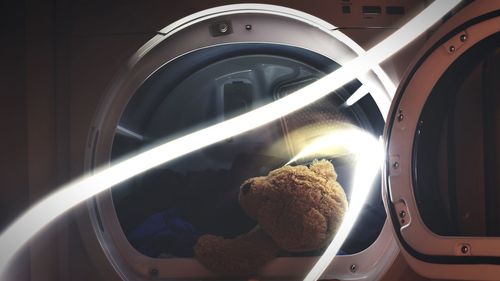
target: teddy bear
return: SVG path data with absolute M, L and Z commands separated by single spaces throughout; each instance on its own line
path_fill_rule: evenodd
M 321 249 L 327 246 L 333 238 L 341 223 L 348 205 L 344 190 L 337 181 L 337 175 L 331 162 L 324 160 L 314 160 L 309 167 L 304 165 L 292 166 L 285 166 L 272 171 L 266 176 L 257 177 L 248 179 L 241 185 L 239 193 L 239 202 L 242 208 L 248 216 L 257 222 L 256 226 L 249 232 L 232 239 L 211 235 L 204 235 L 199 238 L 194 248 L 195 256 L 200 263 L 210 270 L 223 276 L 242 277 L 254 277 L 260 268 L 284 251 L 291 253 L 307 252 Z

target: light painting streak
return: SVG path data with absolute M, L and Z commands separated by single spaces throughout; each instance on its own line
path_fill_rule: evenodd
M 330 244 L 304 279 L 304 281 L 317 281 L 323 274 L 337 254 L 357 219 L 370 192 L 370 188 L 377 173 L 380 169 L 383 163 L 384 155 L 383 149 L 380 144 L 378 150 L 376 144 L 365 146 L 368 148 L 372 147 L 372 150 L 360 148 L 367 155 L 360 155 L 355 170 L 353 187 L 351 201 L 347 212 L 338 231 Z M 404 29 L 408 27 L 408 32 L 418 30 L 425 31 L 455 7 L 461 1 L 434 1 L 431 5 L 411 20 L 400 29 L 390 36 L 396 35 Z M 388 41 L 389 37 L 369 51 L 376 55 L 376 51 L 381 51 L 377 47 L 383 46 L 384 42 Z M 367 137 L 368 141 L 371 138 Z M 406 35 L 404 33 L 400 36 Z M 361 57 L 358 57 L 355 61 Z
M 307 147 L 299 154 L 306 155 L 317 149 L 324 149 L 330 146 L 339 146 L 344 147 L 354 153 L 356 157 L 353 186 L 351 192 L 349 206 L 337 233 L 331 243 L 305 278 L 304 281 L 313 281 L 318 280 L 329 265 L 340 249 L 343 243 L 348 236 L 360 213 L 371 190 L 377 174 L 381 169 L 384 159 L 384 154 L 382 142 L 377 140 L 374 136 L 360 130 L 355 130 L 351 129 L 332 133 L 320 139 L 309 147 Z
M 357 102 L 369 93 L 369 89 L 365 85 L 361 85 L 346 101 L 344 104 L 345 107 L 347 107 L 351 106 Z
M 351 61 L 336 71 L 313 83 L 281 99 L 252 111 L 221 123 L 206 128 L 152 148 L 142 153 L 120 162 L 106 169 L 99 169 L 92 175 L 88 175 L 67 184 L 63 186 L 34 205 L 22 214 L 0 234 L 0 277 L 4 274 L 10 263 L 21 248 L 44 227 L 72 207 L 111 187 L 132 177 L 178 157 L 239 134 L 252 130 L 306 106 L 316 101 L 377 65 L 401 49 L 435 23 L 450 10 L 460 2 L 439 0 L 432 3 L 418 15 L 402 27 L 364 54 Z M 326 260 L 331 261 L 335 255 L 336 251 L 330 251 L 331 246 L 340 241 L 336 237 L 319 262 Z M 307 280 L 315 280 L 317 274 L 323 272 L 325 267 L 316 265 Z

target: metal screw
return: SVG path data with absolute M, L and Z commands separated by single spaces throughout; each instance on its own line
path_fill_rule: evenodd
M 465 34 L 463 34 L 460 36 L 460 40 L 461 42 L 465 42 L 467 39 L 467 35 Z
M 251 30 L 252 29 L 252 25 L 248 24 L 246 25 L 245 26 L 246 31 L 247 30 Z
M 398 169 L 400 165 L 399 162 L 395 161 L 397 162 L 394 162 L 392 166 L 394 167 L 392 168 Z
M 406 212 L 403 210 L 399 212 L 399 214 L 400 218 L 404 218 L 406 216 Z
M 357 270 L 357 265 L 356 264 L 352 264 L 350 267 L 350 271 L 353 273 L 355 273 Z
M 229 27 L 226 23 L 220 23 L 218 27 L 220 32 L 222 33 L 226 33 L 228 31 Z
M 466 245 L 462 245 L 461 250 L 461 251 L 463 254 L 467 254 L 469 251 L 470 250 L 468 246 Z
M 153 277 L 157 277 L 159 273 L 159 270 L 155 268 L 152 268 L 150 271 L 150 275 Z
M 398 112 L 397 119 L 400 123 L 404 118 L 403 111 L 400 109 Z
M 449 47 L 449 51 L 452 52 L 454 52 L 456 50 L 455 45 L 454 47 L 453 45 Z

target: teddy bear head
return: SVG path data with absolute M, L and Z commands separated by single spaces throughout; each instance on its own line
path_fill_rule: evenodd
M 309 166 L 285 166 L 271 172 L 266 176 L 252 178 L 244 182 L 241 187 L 239 196 L 240 204 L 247 214 L 256 221 L 260 226 L 277 244 L 280 248 L 292 252 L 300 252 L 316 250 L 325 246 L 330 242 L 340 225 L 347 207 L 347 200 L 343 189 L 337 181 L 337 175 L 331 163 L 326 160 L 315 161 Z

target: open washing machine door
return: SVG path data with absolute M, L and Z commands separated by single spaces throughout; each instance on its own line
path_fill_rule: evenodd
M 251 4 L 225 6 L 194 14 L 165 28 L 134 55 L 112 84 L 97 113 L 89 136 L 86 169 L 91 170 L 155 143 L 207 125 L 216 123 L 279 98 L 325 75 L 364 52 L 356 43 L 327 23 L 304 13 L 276 6 Z M 207 233 L 230 237 L 246 232 L 255 225 L 242 214 L 237 202 L 238 186 L 245 178 L 262 175 L 286 163 L 314 138 L 327 133 L 333 128 L 347 127 L 361 129 L 379 137 L 382 133 L 394 86 L 380 68 L 375 69 L 337 90 L 328 97 L 278 121 L 194 153 L 130 180 L 96 197 L 88 203 L 88 210 L 79 222 L 83 232 L 93 234 L 85 238 L 98 267 L 107 267 L 110 278 L 120 278 L 124 280 L 199 279 L 216 277 L 192 258 L 192 246 L 198 235 Z M 326 272 L 324 278 L 379 280 L 391 265 L 399 252 L 385 213 L 380 191 L 381 183 L 379 179 L 357 224 L 335 260 Z M 279 257 L 262 269 L 260 276 L 264 279 L 283 279 L 304 277 L 322 252 L 315 252 L 293 256 Z M 183 240 L 169 229 L 167 239 L 146 238 L 148 222 L 159 218 L 166 225 L 174 220 Z M 331 158 L 339 174 L 339 180 L 348 193 L 353 167 L 349 154 Z M 347 101 L 354 94 L 359 99 Z
M 442 25 L 428 42 L 404 77 L 392 104 L 385 133 L 387 158 L 386 159 L 384 196 L 388 213 L 392 220 L 396 236 L 409 265 L 422 276 L 441 279 L 498 280 L 500 276 L 500 85 L 500 4 L 496 1 L 476 1 L 469 4 Z

